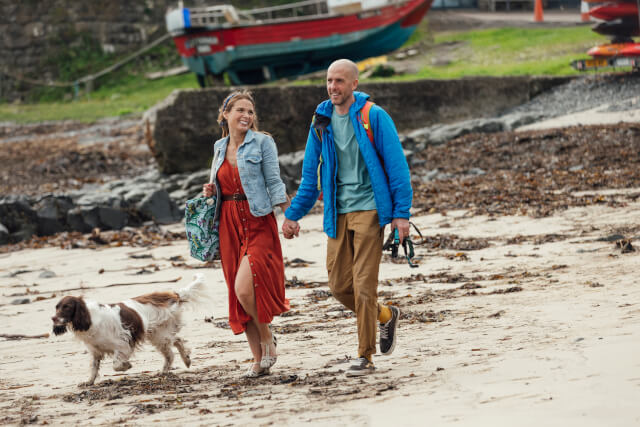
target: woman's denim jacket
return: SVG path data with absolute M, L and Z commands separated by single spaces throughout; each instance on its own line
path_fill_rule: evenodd
M 239 147 L 237 153 L 237 165 L 242 187 L 248 200 L 251 214 L 257 217 L 267 215 L 273 211 L 273 207 L 287 201 L 286 188 L 280 176 L 277 148 L 272 137 L 263 133 L 248 130 L 242 143 Z M 214 155 L 211 167 L 218 197 L 221 193 L 219 183 L 217 179 L 217 173 L 225 159 L 229 136 L 216 141 L 214 148 Z M 222 203 L 217 203 L 216 216 L 219 217 L 219 207 Z

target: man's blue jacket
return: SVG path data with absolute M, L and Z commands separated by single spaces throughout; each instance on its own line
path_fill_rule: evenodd
M 370 109 L 369 120 L 374 133 L 375 150 L 369 139 L 358 114 L 370 96 L 361 92 L 354 92 L 355 101 L 348 110 L 360 151 L 363 157 L 371 180 L 379 221 L 381 227 L 391 222 L 393 218 L 409 218 L 413 195 L 411 185 L 409 170 L 395 126 L 390 116 L 376 104 Z M 319 197 L 320 190 L 318 183 L 320 183 L 324 202 L 324 231 L 330 238 L 336 238 L 336 186 L 337 162 L 332 129 L 330 121 L 334 107 L 329 99 L 318 105 L 308 136 L 303 164 L 302 179 L 296 195 L 285 213 L 286 218 L 296 221 L 306 215 Z

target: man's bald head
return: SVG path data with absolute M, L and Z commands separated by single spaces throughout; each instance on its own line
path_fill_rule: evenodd
M 359 71 L 357 65 L 353 61 L 346 59 L 338 59 L 329 66 L 328 71 L 336 70 L 340 69 L 348 73 L 353 80 L 357 80 L 359 76 Z
M 348 110 L 350 106 L 355 100 L 353 92 L 357 87 L 358 83 L 358 69 L 355 63 L 347 59 L 340 59 L 331 64 L 327 71 L 327 90 L 331 101 L 336 108 L 339 114 L 345 114 Z

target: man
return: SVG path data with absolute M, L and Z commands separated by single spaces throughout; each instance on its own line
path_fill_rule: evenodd
M 352 61 L 341 59 L 332 63 L 327 72 L 327 88 L 329 99 L 318 105 L 313 119 L 306 146 L 301 182 L 297 194 L 286 211 L 282 229 L 284 237 L 289 239 L 299 235 L 298 221 L 311 209 L 322 190 L 324 203 L 324 230 L 328 236 L 327 261 L 330 288 L 334 297 L 356 314 L 359 346 L 358 357 L 346 372 L 349 377 L 370 373 L 375 369 L 372 358 L 376 350 L 376 321 L 380 322 L 380 352 L 389 355 L 395 347 L 397 325 L 400 312 L 398 308 L 379 304 L 377 300 L 378 275 L 384 237 L 384 225 L 391 223 L 391 229 L 397 229 L 401 242 L 409 233 L 409 219 L 412 197 L 409 170 L 393 121 L 383 109 L 374 105 L 369 112 L 369 122 L 373 130 L 373 142 L 369 139 L 360 112 L 370 96 L 355 90 L 358 84 L 358 68 Z

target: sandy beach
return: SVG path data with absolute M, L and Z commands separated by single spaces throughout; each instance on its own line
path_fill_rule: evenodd
M 412 219 L 424 234 L 423 242 L 415 233 L 417 269 L 383 255 L 378 299 L 402 310 L 396 349 L 391 356 L 375 356 L 376 373 L 363 378 L 347 378 L 344 373 L 357 350 L 355 318 L 330 295 L 325 267 L 326 240 L 318 213 L 303 218 L 300 239 L 282 241 L 291 311 L 273 321 L 280 355 L 270 377 L 242 379 L 251 358 L 244 336 L 233 336 L 227 321 L 227 292 L 219 262 L 205 264 L 190 258 L 182 224 L 97 232 L 93 235 L 66 232 L 0 247 L 0 424 L 79 425 L 252 425 L 443 426 L 628 426 L 640 424 L 640 291 L 636 278 L 640 265 L 640 224 L 640 135 L 635 97 L 622 110 L 609 106 L 557 117 L 517 132 L 466 135 L 415 154 L 413 170 L 414 208 Z M 196 273 L 204 273 L 212 299 L 204 309 L 185 312 L 182 334 L 192 352 L 190 369 L 177 358 L 169 375 L 159 374 L 164 358 L 148 344 L 133 353 L 131 370 L 117 373 L 107 358 L 93 387 L 77 386 L 89 378 L 90 354 L 71 334 L 55 336 L 51 333 L 56 302 L 64 295 L 77 295 L 103 303 L 114 303 L 149 292 L 178 289 L 188 284 Z M 122 133 L 132 136 L 107 147 L 58 138 L 56 145 L 37 137 L 6 144 L 5 159 L 17 172 L 5 171 L 7 189 L 30 194 L 67 188 L 110 178 L 83 165 L 118 166 L 115 175 L 139 174 L 151 163 L 135 125 Z M 77 150 L 79 160 L 42 172 L 35 181 L 27 175 L 42 160 L 31 152 L 64 159 Z
M 363 378 L 346 378 L 343 373 L 356 350 L 355 320 L 329 295 L 324 261 L 326 241 L 318 214 L 303 219 L 301 238 L 283 243 L 291 311 L 273 322 L 279 339 L 279 358 L 271 376 L 250 380 L 240 378 L 251 356 L 242 336 L 233 336 L 226 323 L 226 290 L 220 266 L 201 268 L 204 264 L 189 258 L 185 240 L 141 248 L 114 245 L 93 249 L 30 248 L 0 256 L 1 293 L 0 308 L 4 334 L 35 336 L 50 333 L 54 307 L 61 295 L 80 295 L 102 302 L 115 302 L 151 291 L 176 289 L 190 282 L 194 273 L 204 272 L 214 299 L 205 311 L 187 312 L 182 333 L 192 351 L 193 365 L 187 370 L 178 358 L 170 375 L 159 375 L 163 357 L 147 344 L 132 356 L 133 368 L 123 374 L 114 371 L 108 358 L 94 387 L 77 387 L 88 378 L 90 357 L 84 346 L 70 335 L 0 340 L 0 423 L 71 424 L 94 425 L 120 423 L 135 425 L 184 423 L 188 425 L 326 425 L 340 423 L 347 425 L 563 425 L 623 426 L 639 424 L 640 372 L 640 292 L 634 276 L 640 265 L 638 251 L 623 253 L 615 240 L 638 237 L 639 201 L 620 207 L 598 205 L 570 208 L 547 217 L 470 215 L 466 210 L 417 216 L 413 219 L 426 236 L 440 236 L 443 248 L 417 246 L 418 269 L 385 257 L 381 266 L 380 300 L 400 306 L 402 313 L 397 348 L 391 356 L 376 356 L 376 374 Z M 638 195 L 637 189 L 603 191 L 610 197 Z M 10 304 L 20 298 L 29 298 L 29 304 Z M 178 223 L 167 229 L 181 231 Z

